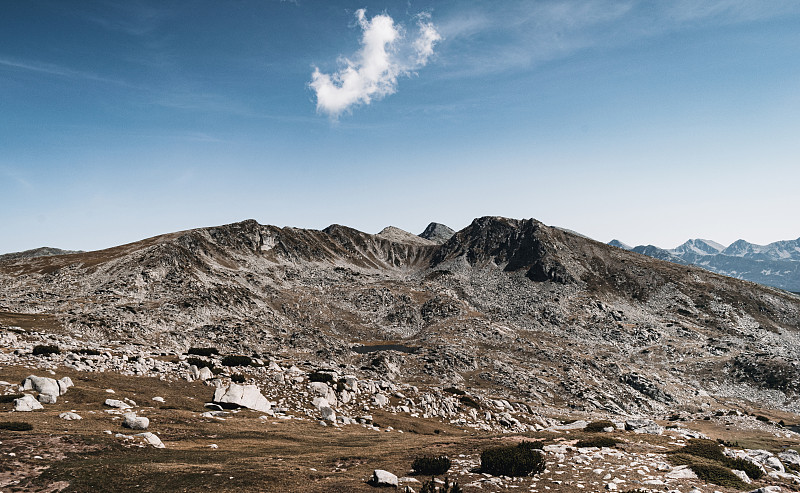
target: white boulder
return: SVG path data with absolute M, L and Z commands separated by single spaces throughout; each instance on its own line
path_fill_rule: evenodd
M 61 419 L 70 421 L 71 420 L 80 420 L 83 418 L 77 414 L 73 412 L 64 412 L 59 414 L 59 418 Z
M 14 411 L 25 412 L 43 409 L 42 404 L 38 401 L 30 394 L 26 394 L 22 397 L 14 400 Z
M 144 433 L 140 433 L 135 436 L 141 437 L 149 444 L 156 448 L 165 448 L 163 443 L 158 436 L 149 431 Z
M 120 409 L 130 409 L 132 406 L 120 400 L 114 399 L 106 399 L 104 403 L 107 406 Z
M 231 383 L 226 387 L 221 387 L 216 389 L 214 395 L 213 402 L 221 404 L 229 404 L 254 410 L 264 412 L 270 411 L 271 405 L 269 401 L 263 396 L 256 385 L 240 385 L 235 383 Z
M 146 430 L 149 425 L 149 419 L 146 417 L 138 417 L 134 412 L 124 414 L 124 420 L 122 424 L 125 427 L 136 430 Z
M 379 487 L 398 487 L 398 477 L 395 475 L 387 471 L 378 469 L 373 471 L 373 474 L 369 482 L 371 485 Z

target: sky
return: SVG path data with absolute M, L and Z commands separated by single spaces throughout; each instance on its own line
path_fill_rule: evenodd
M 672 248 L 689 238 L 709 238 L 726 245 L 740 238 L 759 244 L 800 237 L 800 2 L 776 0 L 622 0 L 390 1 L 92 1 L 29 0 L 2 3 L 0 33 L 0 253 L 45 246 L 92 251 L 174 231 L 254 219 L 263 224 L 320 229 L 336 222 L 374 234 L 389 224 L 419 234 L 431 220 L 460 230 L 477 217 L 489 215 L 536 219 L 599 239 Z

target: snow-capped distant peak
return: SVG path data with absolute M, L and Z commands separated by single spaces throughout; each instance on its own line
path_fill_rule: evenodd
M 691 253 L 698 255 L 715 255 L 721 252 L 725 247 L 718 243 L 711 240 L 697 239 L 690 239 L 681 245 L 670 251 L 676 255 Z

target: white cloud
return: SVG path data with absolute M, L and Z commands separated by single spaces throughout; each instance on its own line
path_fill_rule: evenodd
M 339 59 L 343 67 L 333 74 L 324 73 L 315 67 L 309 86 L 315 91 L 317 99 L 317 111 L 328 115 L 334 119 L 354 106 L 361 104 L 369 104 L 395 92 L 398 78 L 412 74 L 416 70 L 426 65 L 428 60 L 434 54 L 434 47 L 441 37 L 427 14 L 418 15 L 418 33 L 413 40 L 406 39 L 402 26 L 397 26 L 392 18 L 384 13 L 367 20 L 365 9 L 359 9 L 355 14 L 362 32 L 361 47 L 352 60 L 345 58 Z

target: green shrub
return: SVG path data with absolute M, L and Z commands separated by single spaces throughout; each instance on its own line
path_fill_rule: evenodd
M 605 436 L 597 436 L 593 437 L 584 439 L 578 441 L 575 446 L 579 448 L 588 447 L 599 447 L 597 448 L 607 447 L 611 448 L 616 446 L 619 443 L 621 443 L 620 440 Z
M 741 470 L 745 472 L 749 478 L 755 480 L 760 479 L 763 475 L 763 471 L 759 466 L 748 460 L 741 458 L 731 458 L 727 457 L 723 464 L 731 469 Z
M 444 389 L 444 391 L 452 394 L 462 396 L 466 394 L 466 392 L 460 389 L 453 387 L 449 387 Z
M 212 347 L 193 347 L 188 350 L 187 354 L 209 357 L 219 353 L 217 349 Z
M 491 448 L 486 450 L 481 453 L 481 471 L 496 476 L 513 476 L 511 477 L 524 476 L 542 472 L 545 468 L 545 462 L 544 457 L 540 451 L 531 448 L 527 445 L 520 444 L 515 446 L 504 446 Z
M 771 422 L 770 419 L 762 415 L 758 415 L 754 417 L 757 419 L 756 420 L 766 423 L 770 423 Z
M 32 355 L 41 355 L 45 356 L 53 354 L 60 354 L 60 349 L 55 345 L 37 345 L 33 348 Z
M 77 354 L 88 355 L 97 356 L 101 355 L 101 351 L 93 349 L 89 349 L 83 348 L 85 349 L 80 349 L 76 351 Z
M 10 403 L 14 401 L 15 399 L 22 398 L 24 394 L 18 393 L 14 394 L 12 394 L 0 395 L 0 403 Z
M 543 441 L 534 441 L 524 440 L 516 445 L 519 447 L 530 450 L 542 450 L 545 442 Z
M 235 383 L 240 384 L 244 383 L 246 379 L 243 375 L 239 374 L 234 374 L 232 375 L 231 376 L 231 381 Z
M 197 366 L 198 370 L 199 368 L 208 367 L 213 372 L 215 369 L 213 363 L 203 359 L 194 357 L 186 358 L 186 362 L 190 365 Z
M 459 402 L 463 405 L 469 407 L 475 408 L 476 409 L 480 409 L 480 404 L 471 397 L 467 395 L 464 395 L 459 397 Z
M 13 421 L 11 422 L 0 422 L 0 429 L 4 430 L 17 431 L 29 431 L 33 429 L 33 427 L 30 423 L 24 422 L 19 422 Z
M 463 493 L 463 491 L 456 480 L 452 485 L 449 481 L 449 478 L 445 478 L 442 486 L 437 487 L 435 482 L 433 478 L 429 481 L 424 481 L 421 486 L 420 493 Z
M 722 446 L 713 440 L 701 439 L 690 439 L 687 445 L 676 451 L 676 453 L 687 454 L 698 457 L 701 457 L 721 462 L 725 460 L 726 456 L 724 455 Z
M 690 468 L 701 480 L 721 486 L 743 489 L 747 488 L 747 484 L 734 474 L 729 468 L 719 465 L 698 462 L 689 464 Z
M 221 360 L 222 365 L 231 367 L 234 366 L 250 366 L 252 362 L 251 358 L 247 356 L 239 355 L 230 355 L 225 357 Z
M 605 429 L 610 427 L 615 429 L 617 427 L 611 421 L 605 420 L 595 421 L 591 422 L 585 426 L 584 431 L 589 432 L 601 432 Z
M 416 475 L 428 475 L 435 476 L 444 474 L 451 468 L 451 460 L 445 456 L 432 457 L 434 456 L 423 456 L 415 459 L 412 464 L 412 469 Z
M 313 382 L 317 382 L 330 383 L 334 381 L 333 375 L 329 373 L 317 371 L 315 371 L 309 374 L 309 381 Z

